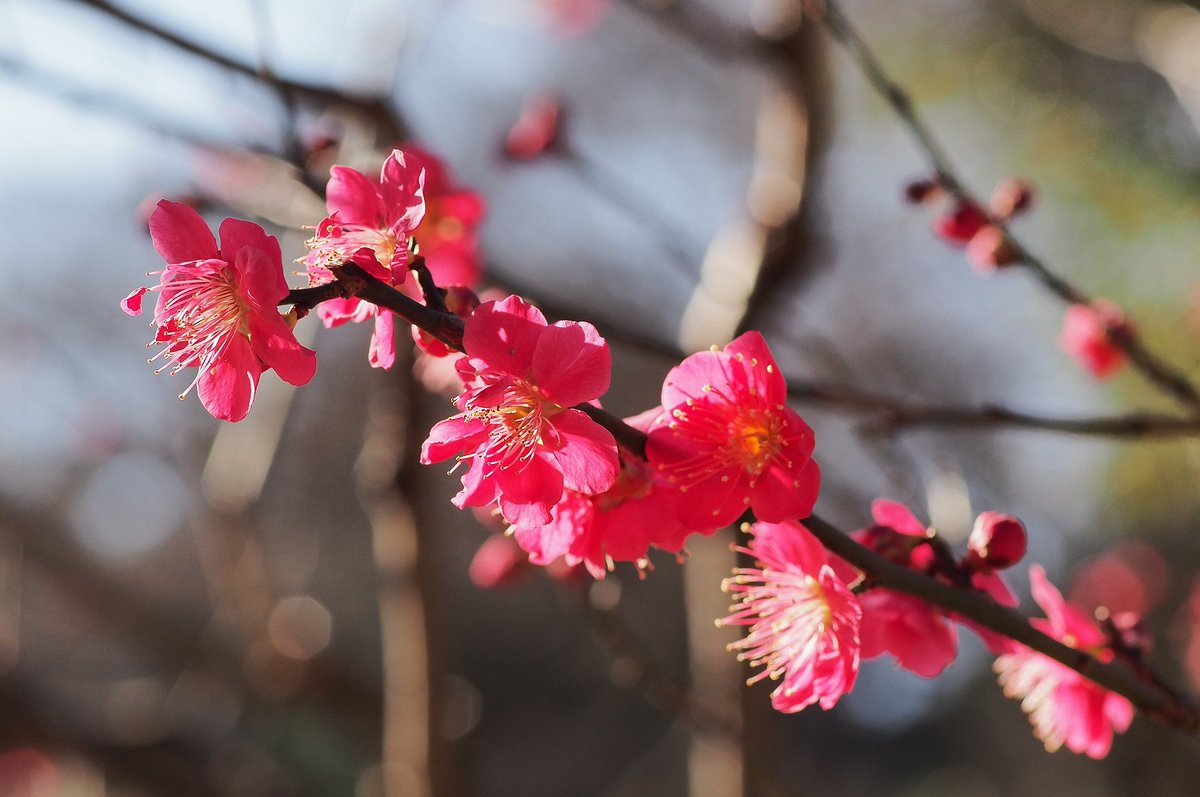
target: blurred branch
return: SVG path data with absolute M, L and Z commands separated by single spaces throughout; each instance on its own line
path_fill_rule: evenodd
M 910 97 L 884 70 L 879 60 L 843 14 L 836 0 L 807 0 L 805 7 L 807 14 L 822 25 L 850 56 L 873 88 L 885 101 L 913 136 L 938 176 L 939 184 L 957 200 L 978 207 L 985 206 L 965 185 L 951 166 L 945 153 L 917 112 Z M 1200 392 L 1185 375 L 1149 349 L 1129 324 L 1122 328 L 1109 330 L 1109 338 L 1127 354 L 1134 367 L 1152 384 L 1194 412 L 1200 413 Z M 1092 298 L 1053 271 L 1012 234 L 1004 221 L 996 220 L 996 224 L 1003 232 L 1007 244 L 1016 258 L 1014 265 L 1022 265 L 1036 277 L 1048 291 L 1070 304 L 1091 305 Z
M 301 97 L 326 105 L 352 105 L 386 129 L 392 138 L 402 137 L 403 128 L 395 114 L 383 98 L 371 95 L 364 95 L 292 80 L 281 76 L 268 69 L 247 64 L 207 48 L 187 38 L 152 23 L 105 0 L 74 0 L 77 4 L 90 8 L 122 24 L 152 36 L 177 48 L 226 69 L 253 79 L 276 90 L 286 109 L 290 107 L 293 97 Z
M 86 608 L 96 620 L 130 641 L 134 646 L 172 668 L 181 671 L 195 666 L 234 682 L 243 694 L 254 695 L 253 690 L 244 682 L 242 654 L 207 633 L 191 619 L 168 609 L 157 599 L 133 589 L 121 579 L 103 568 L 73 542 L 70 531 L 44 513 L 36 513 L 0 504 L 0 533 L 19 538 L 28 561 L 48 574 L 80 608 Z M 371 729 L 379 722 L 378 695 L 335 663 L 318 659 L 307 662 L 302 687 L 296 694 L 319 703 L 354 721 L 355 728 Z
M 736 739 L 741 737 L 741 730 L 734 719 L 720 715 L 707 707 L 684 685 L 667 676 L 654 663 L 653 658 L 634 633 L 615 612 L 594 606 L 585 590 L 564 587 L 558 591 L 567 603 L 589 622 L 597 640 L 613 660 L 627 659 L 636 666 L 636 676 L 629 688 L 640 690 L 652 704 L 668 715 L 679 719 L 695 731 Z

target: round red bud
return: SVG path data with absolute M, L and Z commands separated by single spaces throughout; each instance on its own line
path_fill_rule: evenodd
M 936 233 L 948 242 L 958 244 L 965 244 L 972 239 L 975 235 L 988 221 L 986 214 L 977 206 L 968 202 L 958 202 L 952 211 L 939 216 L 935 221 L 934 228 Z
M 998 570 L 1010 567 L 1018 562 L 1024 557 L 1027 547 L 1027 534 L 1024 526 L 1019 519 L 1002 513 L 986 511 L 978 516 L 968 542 L 968 551 L 965 564 L 969 570 Z

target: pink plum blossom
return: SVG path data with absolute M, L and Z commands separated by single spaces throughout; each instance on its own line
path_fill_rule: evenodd
M 1118 331 L 1129 328 L 1128 322 L 1116 306 L 1104 300 L 1098 300 L 1089 305 L 1077 304 L 1070 307 L 1066 312 L 1059 340 L 1060 347 L 1096 379 L 1105 379 L 1115 374 L 1126 362 L 1126 353 L 1110 338 L 1110 331 Z
M 728 616 L 716 624 L 750 626 L 748 634 L 729 648 L 738 651 L 738 658 L 763 669 L 749 680 L 749 684 L 768 678 L 780 682 L 772 694 L 772 704 L 779 712 L 794 713 L 816 702 L 827 710 L 854 687 L 860 663 L 860 624 L 863 612 L 854 594 L 836 573 L 824 548 L 807 530 L 795 522 L 754 524 L 750 530 L 754 540 L 742 551 L 756 558 L 756 568 L 738 568 L 722 586 L 736 600 Z
M 153 344 L 161 347 L 151 361 L 165 360 L 158 372 L 170 368 L 172 375 L 193 367 L 197 374 L 180 396 L 181 400 L 195 387 L 204 407 L 217 418 L 234 422 L 244 418 L 252 404 L 261 372 L 273 368 L 287 383 L 305 385 L 315 373 L 316 354 L 298 343 L 286 320 L 276 307 L 288 294 L 278 242 L 255 223 L 228 218 L 220 224 L 220 247 L 200 214 L 186 205 L 162 199 L 148 220 L 153 243 L 167 264 L 156 287 L 135 289 L 120 305 L 129 315 L 140 315 L 146 292 L 159 292 L 153 318 L 157 329 Z
M 409 239 L 426 214 L 423 187 L 425 177 L 421 167 L 407 160 L 403 152 L 395 149 L 383 164 L 379 181 L 375 182 L 356 170 L 340 165 L 333 166 L 327 188 L 327 208 L 331 214 L 316 227 L 316 235 L 307 242 L 311 251 L 305 259 L 312 285 L 332 280 L 332 270 L 351 260 L 374 276 L 396 287 L 405 287 L 408 282 Z M 375 328 L 369 351 L 369 362 L 373 367 L 390 368 L 395 359 L 394 320 L 392 314 L 356 297 L 325 301 L 316 310 L 326 327 L 374 319 Z
M 1105 757 L 1110 750 L 1114 732 L 1124 732 L 1132 721 L 1133 707 L 1127 699 L 1097 685 L 1063 664 L 1024 647 L 1019 647 L 1012 652 L 999 657 L 994 666 L 1006 696 L 1021 700 L 1021 707 L 1029 717 L 1036 736 L 1051 753 L 1064 745 L 1070 750 L 1097 759 Z M 1096 622 L 1076 607 L 1065 602 L 1060 592 L 1047 579 L 1044 571 L 1038 564 L 1030 567 L 1031 589 L 1035 600 L 1046 614 L 1047 620 L 1034 619 L 1030 622 L 1040 630 L 1069 646 L 1086 652 L 1103 661 L 1112 661 L 1113 654 L 1107 638 Z
M 622 451 L 620 471 L 614 484 L 603 492 L 591 496 L 567 489 L 561 501 L 551 510 L 551 520 L 547 524 L 514 527 L 514 536 L 535 564 L 547 565 L 561 556 L 569 565 L 584 564 L 594 578 L 603 578 L 614 562 L 636 562 L 641 569 L 648 566 L 648 551 L 651 546 L 675 553 L 682 551 L 685 540 L 693 531 L 676 518 L 674 507 L 675 496 L 670 484 L 653 468 L 631 453 Z M 661 412 L 660 407 L 625 421 L 643 432 Z
M 662 390 L 663 414 L 650 429 L 646 456 L 679 491 L 676 509 L 680 522 L 693 529 L 715 528 L 728 525 L 750 507 L 761 521 L 776 522 L 810 515 L 820 486 L 820 471 L 812 456 L 814 437 L 812 430 L 786 403 L 786 385 L 764 340 L 758 332 L 746 332 L 723 349 L 693 354 L 669 372 Z
M 611 433 L 572 406 L 597 399 L 610 386 L 611 356 L 607 343 L 590 324 L 564 321 L 549 326 L 541 312 L 517 297 L 482 304 L 466 322 L 463 340 L 465 355 L 457 364 L 469 387 L 454 401 L 461 413 L 435 425 L 422 448 L 422 462 L 429 464 L 455 455 L 468 464 L 461 491 L 453 500 L 460 508 L 498 503 L 505 518 L 515 526 L 536 526 L 551 522 L 551 509 L 562 500 L 564 489 L 591 495 L 610 489 L 618 474 L 617 445 Z

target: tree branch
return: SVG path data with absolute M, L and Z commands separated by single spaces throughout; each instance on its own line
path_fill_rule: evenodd
M 939 184 L 957 200 L 980 207 L 985 207 L 968 189 L 951 166 L 944 152 L 916 111 L 908 94 L 887 75 L 878 59 L 843 14 L 836 0 L 808 0 L 805 5 L 807 14 L 822 25 L 850 56 L 876 92 L 882 97 L 913 136 L 938 176 Z M 1109 330 L 1110 340 L 1127 354 L 1134 367 L 1150 382 L 1195 413 L 1200 413 L 1200 392 L 1183 373 L 1149 350 L 1131 327 Z M 1014 265 L 1022 265 L 1037 278 L 1046 289 L 1067 303 L 1090 305 L 1093 299 L 1053 271 L 1012 234 L 1003 220 L 993 220 L 1004 233 L 1005 243 L 1015 255 Z

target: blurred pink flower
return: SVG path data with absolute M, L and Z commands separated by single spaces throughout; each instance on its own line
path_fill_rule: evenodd
M 505 518 L 514 525 L 534 526 L 551 522 L 551 509 L 562 499 L 564 488 L 591 495 L 611 488 L 618 473 L 617 445 L 611 433 L 572 406 L 598 398 L 610 385 L 611 355 L 607 344 L 591 324 L 563 321 L 549 326 L 540 311 L 517 297 L 482 304 L 466 322 L 463 343 L 466 355 L 457 365 L 470 386 L 455 400 L 461 413 L 434 426 L 422 449 L 422 462 L 428 464 L 456 455 L 470 463 L 454 502 L 460 507 L 489 505 L 497 502 Z
M 431 152 L 411 143 L 405 143 L 401 148 L 415 167 L 423 168 L 425 172 L 424 193 L 426 205 L 425 218 L 413 235 L 437 286 L 445 287 L 453 285 L 475 287 L 483 271 L 482 260 L 479 250 L 477 229 L 485 213 L 485 203 L 479 193 L 458 187 L 453 181 L 444 162 Z
M 1110 339 L 1110 330 L 1117 331 L 1128 328 L 1128 323 L 1119 309 L 1112 303 L 1098 299 L 1090 305 L 1073 304 L 1066 312 L 1059 340 L 1060 347 L 1096 379 L 1105 379 L 1116 373 L 1126 362 L 1126 353 Z
M 154 321 L 157 328 L 154 344 L 162 347 L 151 360 L 166 359 L 157 372 L 170 368 L 173 375 L 188 367 L 198 369 L 192 382 L 180 395 L 181 400 L 195 386 L 204 407 L 217 418 L 234 422 L 244 418 L 252 404 L 261 372 L 274 368 L 284 380 L 294 385 L 305 385 L 316 372 L 316 353 L 300 345 L 277 306 L 288 294 L 278 242 L 255 223 L 227 218 L 220 226 L 221 248 L 201 216 L 189 206 L 162 199 L 148 220 L 153 244 L 167 262 L 157 286 L 135 290 L 120 304 L 127 314 L 140 315 L 143 296 L 150 290 L 158 292 Z
M 532 160 L 543 154 L 555 143 L 558 133 L 561 110 L 559 103 L 551 97 L 543 94 L 534 94 L 526 99 L 522 106 L 520 115 L 508 132 L 505 139 L 505 152 L 511 157 L 518 160 Z
M 1005 569 L 1014 565 L 1025 556 L 1027 545 L 1027 532 L 1021 521 L 1013 516 L 991 511 L 985 511 L 978 515 L 968 541 L 968 552 L 964 562 L 968 568 L 976 571 Z
M 728 525 L 750 507 L 761 521 L 776 522 L 810 515 L 820 487 L 820 470 L 812 456 L 814 436 L 811 428 L 786 403 L 786 384 L 759 332 L 746 332 L 720 351 L 701 352 L 690 356 L 669 372 L 662 390 L 663 415 L 650 428 L 646 456 L 679 491 L 676 509 L 680 521 L 690 528 L 709 529 Z
M 750 530 L 754 540 L 742 551 L 756 558 L 757 568 L 738 568 L 722 586 L 735 600 L 728 617 L 717 621 L 718 625 L 749 625 L 749 633 L 729 648 L 738 651 L 738 659 L 764 668 L 749 680 L 749 684 L 768 678 L 781 682 L 772 694 L 772 704 L 779 712 L 794 713 L 815 702 L 827 710 L 854 687 L 860 663 L 859 629 L 862 611 L 853 593 L 831 567 L 827 553 L 815 538 L 798 523 L 755 523 Z
M 1036 736 L 1051 753 L 1064 745 L 1070 750 L 1097 759 L 1105 757 L 1110 750 L 1114 732 L 1124 732 L 1132 721 L 1133 707 L 1126 698 L 1104 689 L 1062 664 L 1027 648 L 1019 647 L 1014 651 L 999 657 L 994 666 L 1006 696 L 1022 700 L 1021 707 L 1028 714 Z M 1107 639 L 1097 623 L 1077 608 L 1065 602 L 1060 592 L 1049 583 L 1040 565 L 1030 567 L 1031 590 L 1035 600 L 1046 614 L 1047 620 L 1032 619 L 1033 626 L 1071 647 L 1085 651 L 1103 661 L 1109 661 L 1114 657 Z

